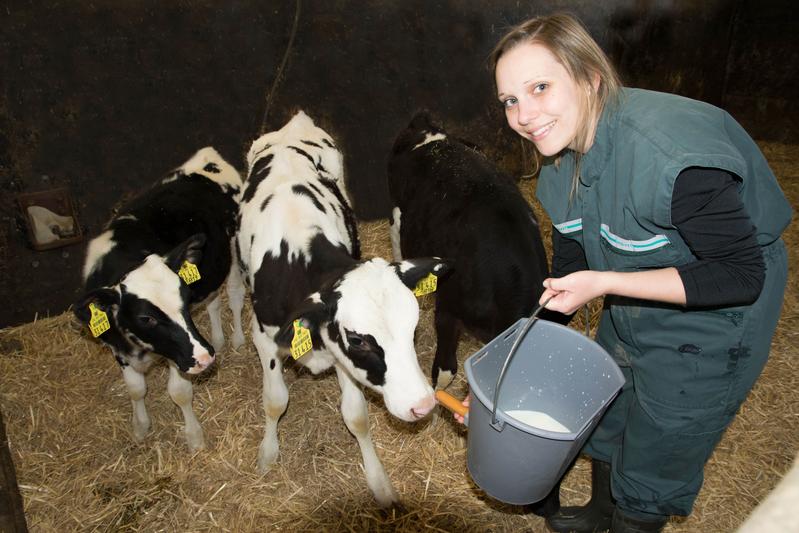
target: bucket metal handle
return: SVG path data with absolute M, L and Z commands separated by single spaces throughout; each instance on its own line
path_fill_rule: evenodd
M 551 296 L 538 306 L 524 325 L 515 340 L 500 372 L 495 388 L 492 413 L 491 426 L 498 431 L 502 431 L 503 424 L 498 423 L 496 414 L 497 410 L 497 406 L 501 383 L 511 360 L 517 351 L 518 347 L 530 328 L 537 319 L 538 315 L 545 307 L 554 296 Z

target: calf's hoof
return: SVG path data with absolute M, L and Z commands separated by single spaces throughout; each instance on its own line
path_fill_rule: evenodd
M 455 377 L 455 373 L 447 370 L 440 370 L 438 374 L 436 385 L 436 390 L 442 390 L 447 388 L 451 384 Z
M 198 431 L 193 431 L 191 432 L 187 431 L 185 435 L 187 444 L 190 451 L 193 453 L 206 448 L 203 431 L 201 429 Z
M 277 442 L 268 441 L 264 439 L 259 446 L 258 459 L 257 463 L 259 472 L 263 474 L 268 472 L 277 461 L 279 451 Z
M 220 353 L 223 349 L 225 345 L 225 340 L 223 335 L 220 335 L 222 336 L 212 338 L 211 343 L 214 349 L 215 353 Z
M 377 487 L 369 487 L 371 488 L 376 501 L 379 507 L 385 509 L 398 505 L 400 503 L 398 495 L 391 484 L 390 483 Z
M 140 443 L 145 440 L 146 437 L 150 430 L 150 421 L 139 421 L 135 418 L 133 418 L 132 423 L 132 429 L 133 437 L 135 442 Z
M 233 335 L 231 341 L 232 349 L 236 350 L 242 346 L 245 342 L 245 338 L 242 332 L 238 332 Z

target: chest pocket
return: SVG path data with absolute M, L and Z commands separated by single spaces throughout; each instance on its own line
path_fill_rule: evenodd
M 631 236 L 614 233 L 607 224 L 601 224 L 599 238 L 602 251 L 609 266 L 615 271 L 632 271 L 677 266 L 686 262 L 684 255 L 666 234 L 637 235 Z

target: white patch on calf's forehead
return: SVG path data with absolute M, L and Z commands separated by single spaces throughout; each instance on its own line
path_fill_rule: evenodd
M 412 292 L 404 285 L 390 265 L 384 260 L 377 258 L 361 264 L 343 277 L 336 289 L 341 293 L 336 318 L 341 327 L 360 333 L 373 335 L 377 342 L 386 349 L 387 345 L 410 340 L 412 346 L 413 332 L 418 321 L 419 311 L 418 304 Z
M 140 298 L 148 301 L 160 309 L 173 320 L 185 326 L 181 313 L 183 303 L 180 294 L 181 281 L 177 274 L 170 269 L 156 254 L 147 257 L 142 265 L 130 272 L 123 278 L 122 283 L 125 287 L 126 291 Z
M 94 270 L 102 264 L 102 259 L 112 250 L 116 243 L 113 239 L 113 231 L 110 230 L 103 233 L 90 241 L 87 250 L 86 258 L 83 270 L 83 280 L 85 281 Z
M 437 133 L 425 132 L 425 137 L 423 141 L 415 145 L 411 150 L 414 150 L 429 143 L 441 140 L 445 140 L 447 138 L 446 134 L 439 132 Z

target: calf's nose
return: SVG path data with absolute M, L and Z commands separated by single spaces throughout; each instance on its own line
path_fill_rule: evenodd
M 207 352 L 196 356 L 194 358 L 196 362 L 194 366 L 187 371 L 187 373 L 192 374 L 198 374 L 205 370 L 209 366 L 214 362 L 214 356 Z
M 428 414 L 436 405 L 436 401 L 434 395 L 430 394 L 423 399 L 417 404 L 411 408 L 411 413 L 414 418 L 418 420 L 422 418 Z

